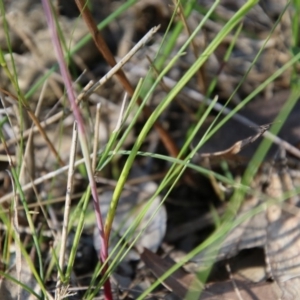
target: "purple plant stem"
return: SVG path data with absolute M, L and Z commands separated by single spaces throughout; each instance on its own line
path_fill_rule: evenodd
M 48 25 L 51 33 L 52 39 L 53 44 L 55 49 L 60 70 L 65 85 L 67 89 L 67 93 L 70 104 L 76 120 L 78 124 L 78 133 L 83 154 L 85 158 L 86 166 L 89 178 L 93 200 L 96 217 L 97 224 L 99 231 L 101 244 L 100 257 L 101 262 L 106 264 L 105 265 L 102 272 L 103 276 L 108 268 L 108 263 L 106 262 L 108 255 L 108 246 L 104 230 L 103 222 L 100 210 L 99 200 L 95 181 L 92 172 L 91 164 L 89 156 L 87 146 L 86 148 L 87 142 L 85 138 L 85 129 L 83 120 L 80 112 L 78 107 L 76 103 L 76 99 L 72 84 L 71 78 L 65 63 L 64 57 L 59 38 L 57 32 L 50 5 L 48 0 L 42 0 L 42 2 Z M 105 299 L 112 300 L 112 296 L 110 282 L 108 278 L 104 284 L 104 291 Z

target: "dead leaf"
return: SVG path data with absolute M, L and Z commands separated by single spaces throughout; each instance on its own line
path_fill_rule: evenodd
M 245 139 L 239 141 L 235 143 L 229 148 L 225 150 L 217 152 L 209 153 L 204 153 L 200 154 L 200 157 L 203 158 L 217 157 L 226 159 L 230 158 L 234 155 L 238 154 L 242 149 L 255 141 L 264 134 L 264 132 L 268 130 L 270 128 L 271 124 L 270 122 L 270 124 L 262 125 L 259 127 L 258 132 L 257 134 L 249 137 Z
M 255 98 L 255 99 L 247 104 L 247 106 L 240 111 L 239 115 L 253 121 L 257 124 L 267 124 L 272 122 L 283 108 L 283 107 L 290 95 L 290 89 L 285 90 L 281 90 L 275 93 L 271 100 L 266 100 L 264 96 Z M 238 140 L 242 140 L 246 136 L 252 135 L 253 131 L 249 126 L 243 124 L 238 120 L 233 118 L 224 124 L 201 148 L 203 152 L 208 153 L 217 151 L 219 149 L 225 149 L 231 146 Z M 278 135 L 279 137 L 290 144 L 294 145 L 299 142 L 300 130 L 299 116 L 300 108 L 300 104 L 299 100 L 285 121 Z M 251 144 L 243 150 L 243 156 L 248 158 L 252 157 L 256 150 L 256 144 Z M 273 145 L 267 155 L 266 159 L 272 159 L 279 146 Z M 199 132 L 199 138 L 202 137 L 205 132 L 208 128 L 212 120 L 204 125 Z
M 200 293 L 201 289 L 204 287 L 202 283 L 198 281 L 196 276 L 192 274 L 187 273 L 182 269 L 178 269 L 171 275 L 166 279 L 162 283 L 165 287 L 174 293 L 174 294 L 183 299 L 188 291 L 194 290 L 195 292 Z M 166 260 L 161 258 L 157 255 L 146 248 L 145 248 L 141 255 L 141 259 L 157 278 L 161 276 L 172 267 L 175 263 L 170 259 Z
M 250 284 L 246 282 L 239 280 L 235 280 L 235 283 L 240 294 L 243 300 L 257 300 L 276 299 L 275 294 L 272 288 L 272 283 L 254 284 Z M 227 281 L 208 284 L 205 291 L 200 298 L 202 300 L 229 300 L 238 299 L 237 292 L 234 290 L 232 282 L 229 280 Z
M 270 275 L 276 284 L 277 295 L 283 300 L 300 299 L 300 284 L 293 284 L 293 282 L 300 282 L 300 218 L 298 209 L 299 199 L 295 196 L 293 200 L 298 199 L 298 202 L 289 203 L 280 201 L 287 186 L 291 187 L 291 179 L 286 172 L 285 168 L 271 173 L 268 187 L 264 190 L 268 196 L 280 200 L 271 205 L 266 205 L 265 210 L 249 218 L 230 232 L 221 245 L 216 245 L 200 254 L 196 259 L 200 268 L 204 266 L 210 254 L 217 253 L 216 260 L 220 260 L 232 257 L 242 250 L 257 247 L 265 248 L 266 264 L 269 269 Z M 244 201 L 236 218 L 242 217 L 254 208 L 264 203 L 261 199 L 254 196 Z M 281 181 L 283 176 L 285 177 L 285 182 Z
M 291 216 L 289 213 L 282 211 L 280 217 L 275 221 L 270 224 L 267 228 L 267 243 L 265 248 L 266 256 L 270 266 L 271 275 L 277 284 L 280 296 L 280 299 L 286 300 L 295 299 L 300 299 L 300 227 L 299 229 L 300 220 L 298 216 Z

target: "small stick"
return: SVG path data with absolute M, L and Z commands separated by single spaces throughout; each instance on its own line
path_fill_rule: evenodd
M 138 50 L 145 46 L 145 45 L 159 29 L 161 25 L 154 27 L 151 29 L 149 31 L 131 50 L 115 65 L 110 71 L 97 82 L 86 92 L 86 96 L 88 96 L 92 93 L 94 92 L 102 85 L 115 75 L 133 56 Z
M 235 292 L 239 300 L 243 300 L 243 299 L 239 290 L 237 286 L 233 276 L 231 270 L 229 263 L 226 264 L 226 269 L 229 275 L 229 277 L 231 281 Z

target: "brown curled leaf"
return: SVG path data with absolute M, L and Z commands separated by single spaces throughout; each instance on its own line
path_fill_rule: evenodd
M 204 153 L 200 154 L 200 157 L 203 158 L 217 157 L 222 158 L 229 158 L 239 153 L 243 148 L 257 140 L 260 137 L 270 128 L 271 124 L 271 123 L 268 124 L 259 126 L 257 134 L 256 134 L 245 139 L 237 142 L 227 149 L 222 151 L 210 153 Z

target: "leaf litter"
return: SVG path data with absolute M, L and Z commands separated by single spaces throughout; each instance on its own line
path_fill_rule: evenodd
M 258 284 L 249 283 L 236 272 L 231 279 L 224 282 L 209 282 L 202 293 L 203 299 L 231 299 L 238 296 L 232 285 L 233 279 L 243 299 L 253 299 L 251 293 L 260 299 L 299 299 L 299 233 L 298 198 L 292 191 L 298 186 L 297 167 L 291 170 L 286 166 L 294 159 L 288 155 L 286 164 L 275 166 L 276 162 L 265 162 L 257 176 L 253 180 L 251 188 L 258 192 L 247 196 L 234 220 L 242 218 L 258 207 L 263 209 L 233 229 L 228 234 L 218 250 L 217 260 L 231 261 L 232 256 L 238 257 L 237 264 L 243 260 L 238 254 L 248 249 L 263 248 L 265 252 L 265 271 L 260 280 L 273 279 L 273 284 L 264 283 Z M 207 203 L 216 205 L 217 201 L 213 190 L 208 187 L 210 182 L 194 174 L 199 183 L 197 188 L 186 187 L 181 183 L 152 220 L 150 224 L 114 275 L 119 281 L 115 289 L 126 293 L 126 299 L 133 299 L 150 286 L 154 279 L 145 269 L 143 263 L 158 277 L 172 266 L 173 262 L 165 258 L 168 251 L 175 261 L 180 260 L 179 251 L 186 253 L 188 249 L 200 243 L 207 235 L 206 227 L 214 227 L 213 220 L 201 216 L 211 214 Z M 244 29 L 257 34 L 257 39 L 244 34 L 238 39 L 228 63 L 224 63 L 223 54 L 235 36 L 229 35 L 208 61 L 203 69 L 204 79 L 208 82 L 218 74 L 217 92 L 221 101 L 226 101 L 244 75 L 284 6 L 286 1 L 261 1 L 244 20 Z M 28 33 L 21 31 L 27 21 L 26 15 L 36 21 L 26 25 L 37 45 L 49 49 L 48 31 L 41 16 L 36 17 L 39 6 L 38 1 L 28 1 L 28 8 L 23 1 L 10 4 L 7 11 L 19 10 L 20 16 L 10 15 L 12 43 L 22 90 L 26 92 L 47 67 L 55 62 L 54 56 L 46 50 L 32 48 L 28 52 L 20 42 Z M 239 122 L 230 121 L 201 149 L 200 158 L 211 161 L 226 160 L 232 173 L 237 179 L 256 146 L 255 140 L 269 128 L 261 127 L 256 135 L 248 128 L 241 126 Z M 150 25 L 157 26 L 157 20 L 162 25 L 160 30 L 164 31 L 172 12 L 167 1 L 146 1 L 139 3 L 122 16 L 105 31 L 105 38 L 125 35 L 115 45 L 123 58 L 131 47 L 127 40 L 136 42 L 141 32 L 146 33 Z M 257 62 L 253 67 L 233 100 L 238 103 L 264 80 L 290 59 L 290 16 L 287 12 Z M 259 125 L 272 122 L 288 97 L 291 71 L 290 68 L 273 83 L 269 85 L 240 112 Z M 157 183 L 150 180 L 124 190 L 114 225 L 114 245 L 120 238 L 157 187 Z M 87 101 L 93 120 L 94 103 L 101 101 L 108 105 L 103 122 L 107 131 L 101 130 L 101 144 L 105 143 L 115 124 L 118 113 L 123 91 L 115 80 L 111 80 Z M 88 50 L 78 52 L 77 67 L 82 70 L 87 66 L 89 70 L 81 78 L 83 84 L 89 80 L 102 77 L 108 69 L 91 43 Z M 139 51 L 124 68 L 134 86 L 139 76 L 134 67 L 148 69 L 147 55 L 152 56 L 158 46 L 162 36 L 156 34 L 152 43 Z M 181 143 L 192 117 L 173 103 L 165 119 L 170 131 Z M 165 283 L 170 293 L 161 288 L 153 294 L 163 292 L 165 296 L 183 298 L 194 278 L 194 273 L 188 274 L 182 269 L 170 277 L 170 281 Z M 79 248 L 76 272 L 80 273 L 81 264 L 91 271 L 95 265 L 91 258 L 94 246 L 99 251 L 97 236 L 87 229 L 87 234 Z M 62 95 L 59 74 L 54 74 L 46 91 L 41 120 L 50 113 L 59 113 L 62 106 L 52 106 Z M 41 138 L 36 136 L 36 177 L 53 170 L 56 163 L 49 155 L 48 149 Z M 294 145 L 299 139 L 299 105 L 297 105 L 279 135 L 286 141 Z M 200 50 L 215 36 L 222 26 L 221 22 L 209 20 L 204 29 L 195 40 Z M 39 191 L 43 197 L 51 193 L 52 200 L 64 195 L 65 179 L 62 175 L 55 184 L 39 183 Z M 189 51 L 178 62 L 168 75 L 174 81 L 178 80 L 195 59 Z M 221 1 L 216 13 L 226 20 L 244 1 L 227 1 Z M 191 221 L 202 219 L 202 226 L 191 226 L 181 236 L 173 237 L 172 242 L 168 242 L 168 233 Z M 74 123 L 71 117 L 64 120 L 64 144 L 61 152 L 65 161 L 68 157 L 69 126 Z M 198 109 L 199 104 L 185 95 L 178 100 L 183 101 L 189 113 Z M 54 126 L 48 126 L 47 131 L 53 141 L 58 142 L 56 128 L 63 115 L 59 115 Z M 60 18 L 65 32 L 72 31 L 73 18 L 69 15 Z M 188 20 L 188 27 L 193 28 L 202 21 L 203 15 L 194 13 Z M 85 25 L 80 18 L 77 32 L 71 44 L 87 33 Z M 151 176 L 151 172 L 134 165 L 132 177 Z M 61 208 L 57 204 L 53 210 L 49 209 L 53 223 L 58 224 Z M 111 198 L 111 191 L 104 191 L 101 196 L 103 200 L 103 216 Z M 157 105 L 166 91 L 157 90 L 154 94 L 150 106 Z M 15 93 L 5 76 L 1 72 L 2 88 Z M 14 134 L 6 130 L 6 138 L 14 154 Z M 186 33 L 182 33 L 174 47 L 174 55 L 186 38 Z M 153 170 L 166 171 L 168 167 L 152 161 Z M 158 196 L 148 211 L 152 213 L 161 204 Z M 192 79 L 187 88 L 198 91 L 198 81 Z M 111 184 L 113 180 L 101 178 L 101 190 Z M 204 253 L 196 258 L 198 267 L 205 263 Z M 84 184 L 83 176 L 77 175 L 80 190 Z M 225 201 L 216 208 L 217 212 L 224 211 Z M 103 0 L 105 9 L 112 10 L 116 9 Z M 50 232 L 46 244 L 48 248 L 54 235 Z M 33 106 L 39 96 L 38 92 L 31 97 Z M 128 207 L 139 206 L 138 210 L 132 214 Z M 43 55 L 37 59 L 43 60 L 42 64 L 36 63 L 39 50 Z M 203 7 L 210 7 L 212 1 L 203 1 Z M 61 0 L 61 9 L 66 11 L 66 2 Z M 247 153 L 246 158 L 239 158 L 240 151 Z M 1 180 L 7 181 L 5 173 L 1 171 Z M 125 146 L 131 145 L 135 137 L 131 137 Z M 212 164 L 212 171 L 218 170 L 218 164 Z M 138 162 L 149 166 L 149 159 Z M 5 48 L 5 39 L 0 38 L 1 45 Z M 75 287 L 80 280 L 76 278 L 72 283 Z M 226 191 L 232 192 L 232 187 L 223 187 Z M 80 299 L 80 292 L 71 299 Z M 138 268 L 132 267 L 132 260 L 137 264 Z M 17 118 L 13 118 L 13 124 L 17 126 Z M 20 222 L 20 229 L 28 227 Z M 132 239 L 125 241 L 125 249 Z M 149 221 L 150 215 L 146 214 L 145 221 Z M 239 163 L 230 166 L 232 160 Z M 7 104 L 12 103 L 6 95 Z M 155 148 L 157 152 L 161 150 L 159 146 Z M 143 224 L 136 231 L 141 231 Z M 281 201 L 285 195 L 287 200 Z M 273 198 L 266 202 L 265 198 Z

